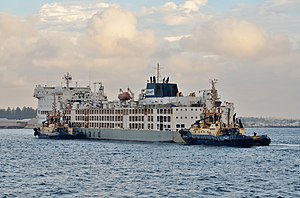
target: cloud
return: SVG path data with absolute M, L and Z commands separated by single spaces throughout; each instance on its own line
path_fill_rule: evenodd
M 240 57 L 248 56 L 252 56 L 258 52 L 263 46 L 266 41 L 264 32 L 254 25 L 247 22 L 241 21 L 234 19 L 228 19 L 222 20 L 215 21 L 206 25 L 198 27 L 191 36 L 182 39 L 182 45 L 188 49 L 195 50 L 213 52 L 220 55 L 228 55 Z
M 296 0 L 266 0 L 260 2 L 256 4 L 242 4 L 236 7 L 230 11 L 230 15 L 235 18 L 243 19 L 256 24 L 260 26 L 265 28 L 266 31 L 271 32 L 280 32 L 286 34 L 290 38 L 292 37 L 298 39 L 293 41 L 293 47 L 300 49 L 300 39 L 296 37 L 299 35 L 300 13 L 299 14 L 300 1 Z
M 15 38 L 20 37 L 28 37 L 37 33 L 35 29 L 34 28 L 30 28 L 31 24 L 29 22 L 23 21 L 16 17 L 8 14 L 2 13 L 0 13 L 0 33 L 1 37 L 0 38 L 1 40 L 5 39 L 6 40 L 15 37 Z
M 185 1 L 181 6 L 186 13 L 196 12 L 199 11 L 200 7 L 206 5 L 207 1 L 208 0 L 187 0 L 189 1 Z
M 200 11 L 201 8 L 206 5 L 207 1 L 208 0 L 188 0 L 180 4 L 170 1 L 159 7 L 152 7 L 150 8 L 142 7 L 139 15 L 145 17 L 145 20 L 150 17 L 156 24 L 160 23 L 169 26 L 177 26 L 188 25 L 193 24 L 198 21 L 205 20 L 211 16 L 207 15 Z
M 38 32 L 34 25 L 31 21 L 22 20 L 14 16 L 6 14 L 0 14 L 0 59 L 1 81 L 8 84 L 16 84 L 20 85 L 22 81 L 19 77 L 14 78 L 13 74 L 22 68 L 24 64 L 28 64 L 26 60 L 28 56 L 28 52 L 31 51 L 37 39 Z
M 59 85 L 59 80 L 61 75 L 66 72 L 71 72 L 79 83 L 81 85 L 87 85 L 90 72 L 94 80 L 101 81 L 110 85 L 107 94 L 113 98 L 122 84 L 126 86 L 136 83 L 130 83 L 140 78 L 134 74 L 143 72 L 148 65 L 152 53 L 156 50 L 157 44 L 155 34 L 149 30 L 138 31 L 136 16 L 133 13 L 120 8 L 114 8 L 108 7 L 101 12 L 97 13 L 87 20 L 84 28 L 79 32 L 74 33 L 63 29 L 47 29 L 42 28 L 29 19 L 23 19 L 10 15 L 0 15 L 0 78 L 1 90 L 8 94 L 1 98 L 0 102 L 14 107 L 17 103 L 28 104 L 32 103 L 32 90 L 34 86 L 33 81 L 37 84 L 42 83 Z M 22 98 L 26 96 L 27 100 L 18 101 L 17 98 Z M 135 79 L 135 80 L 128 82 L 126 78 Z M 25 88 L 21 93 L 19 86 Z M 15 98 L 15 100 L 10 100 L 7 98 Z M 131 88 L 135 88 L 133 84 Z
M 181 39 L 181 43 L 187 50 L 207 52 L 214 53 L 217 55 L 233 57 L 238 58 L 249 58 L 258 57 L 262 55 L 266 56 L 275 55 L 285 52 L 289 47 L 289 42 L 286 36 L 282 34 L 269 34 L 263 29 L 252 23 L 245 21 L 231 18 L 229 19 L 223 19 L 212 21 L 205 25 L 197 27 L 193 33 L 188 37 Z
M 32 57 L 32 66 L 43 68 L 62 69 L 72 68 L 77 62 L 79 58 L 78 52 L 75 44 L 70 37 L 70 35 L 62 32 L 45 32 L 40 34 L 38 39 L 34 46 L 34 48 L 29 55 Z
M 96 14 L 95 14 L 89 22 L 86 30 L 84 34 L 79 41 L 81 46 L 85 48 L 88 53 L 85 55 L 92 56 L 135 56 L 138 54 L 140 56 L 152 54 L 156 47 L 156 42 L 154 33 L 151 31 L 139 31 L 137 28 L 137 19 L 131 12 L 117 8 L 109 8 L 104 11 Z
M 0 14 L 0 87 L 2 92 L 7 94 L 0 98 L 0 103 L 11 106 L 24 105 L 35 105 L 31 94 L 35 84 L 60 85 L 61 76 L 66 72 L 70 72 L 79 85 L 84 86 L 94 81 L 102 81 L 105 87 L 105 91 L 111 100 L 116 99 L 120 87 L 124 89 L 129 86 L 137 95 L 144 86 L 147 76 L 156 74 L 154 68 L 157 63 L 161 63 L 163 76 L 169 75 L 172 82 L 178 82 L 180 90 L 186 95 L 190 92 L 209 87 L 208 78 L 219 78 L 218 87 L 224 100 L 234 101 L 240 115 L 266 115 L 271 114 L 276 116 L 283 112 L 288 112 L 284 116 L 288 115 L 299 116 L 297 111 L 298 103 L 291 99 L 300 97 L 296 90 L 299 83 L 300 70 L 298 17 L 296 13 L 290 16 L 287 4 L 266 9 L 259 6 L 263 4 L 254 5 L 252 10 L 244 13 L 255 18 L 250 19 L 244 15 L 240 15 L 243 11 L 241 6 L 239 12 L 231 12 L 230 17 L 218 18 L 207 14 L 202 8 L 207 5 L 207 1 L 182 1 L 178 3 L 166 2 L 162 6 L 148 8 L 144 7 L 138 14 L 124 9 L 118 5 L 103 3 L 94 5 L 85 3 L 57 3 L 45 4 L 36 18 L 41 19 L 20 18 L 6 14 Z M 257 9 L 257 19 L 252 15 Z M 284 106 L 281 101 L 287 101 Z
M 93 4 L 82 3 L 74 5 L 74 4 L 61 3 L 55 2 L 57 3 L 49 3 L 45 4 L 40 8 L 39 15 L 41 26 L 45 29 L 56 30 L 60 29 L 66 31 L 74 30 L 81 31 L 85 26 L 87 21 L 92 18 L 93 15 L 106 9 L 110 7 L 120 7 L 116 4 L 101 3 Z
M 206 17 L 203 13 L 199 12 L 200 8 L 207 4 L 207 0 L 188 0 L 190 1 L 185 1 L 181 4 L 177 4 L 173 2 L 168 2 L 164 4 L 164 5 L 160 10 L 163 16 L 163 21 L 168 25 L 172 26 L 177 25 L 181 25 L 191 23 L 196 21 L 194 20 L 198 18 L 201 19 Z

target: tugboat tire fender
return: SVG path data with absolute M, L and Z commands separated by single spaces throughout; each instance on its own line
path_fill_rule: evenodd
M 39 129 L 37 128 L 32 129 L 34 130 L 34 136 L 37 136 L 39 133 Z

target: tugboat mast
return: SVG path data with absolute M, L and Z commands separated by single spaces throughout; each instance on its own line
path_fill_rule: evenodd
M 52 113 L 53 111 L 53 116 L 57 115 L 56 114 L 56 95 L 54 92 L 53 97 L 54 95 L 53 102 L 53 108 Z
M 215 87 L 216 82 L 217 84 L 217 79 L 210 79 L 210 83 L 212 84 L 211 95 L 212 93 L 212 109 L 214 114 L 216 111 L 216 102 L 218 99 L 218 95 L 217 91 Z

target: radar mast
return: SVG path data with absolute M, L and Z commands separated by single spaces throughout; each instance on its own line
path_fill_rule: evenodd
M 67 89 L 69 89 L 69 85 L 71 80 L 72 80 L 72 76 L 67 72 L 66 76 L 65 74 L 63 78 L 65 80 Z
M 216 91 L 215 84 L 217 83 L 217 79 L 210 79 L 210 82 L 212 86 L 211 92 L 212 100 L 212 104 L 213 112 L 217 111 L 216 110 L 216 102 L 219 98 L 218 97 L 217 89 Z

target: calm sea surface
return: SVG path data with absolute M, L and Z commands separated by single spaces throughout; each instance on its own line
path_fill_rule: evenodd
M 45 140 L 33 138 L 33 130 L 0 130 L 0 197 L 146 197 L 276 197 L 300 197 L 300 129 L 248 129 L 246 133 L 251 134 L 255 131 L 259 134 L 267 133 L 272 139 L 272 144 L 268 147 L 238 148 L 203 146 L 191 146 L 175 144 L 115 142 L 103 141 L 79 140 Z

